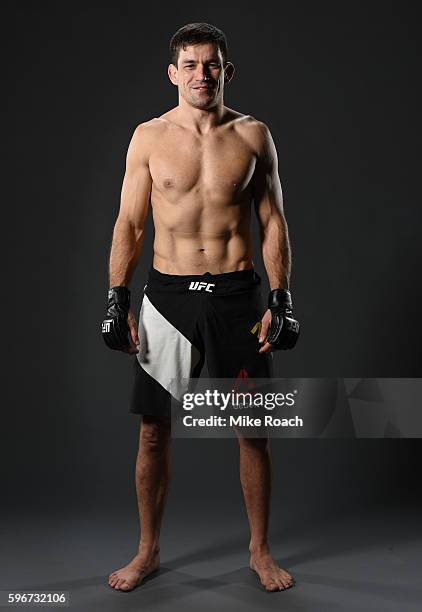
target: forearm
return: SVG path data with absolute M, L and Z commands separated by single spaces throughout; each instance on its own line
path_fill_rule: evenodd
M 140 255 L 144 234 L 143 229 L 137 228 L 125 218 L 118 218 L 114 227 L 112 244 L 111 248 L 109 266 L 109 287 L 121 285 L 128 286 Z
M 288 289 L 290 284 L 291 264 L 291 252 L 288 234 L 288 229 L 284 217 L 277 215 L 270 218 L 265 228 L 262 229 L 261 233 L 262 255 L 270 286 L 270 289 L 281 288 Z

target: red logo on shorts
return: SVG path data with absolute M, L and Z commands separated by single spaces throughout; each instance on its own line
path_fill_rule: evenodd
M 251 390 L 255 389 L 255 385 L 251 379 L 249 378 L 249 374 L 245 368 L 241 368 L 238 373 L 234 385 L 236 390 L 239 390 L 240 388 L 244 389 Z

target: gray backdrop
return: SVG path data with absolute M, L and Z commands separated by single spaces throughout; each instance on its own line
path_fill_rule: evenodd
M 127 509 L 136 521 L 133 475 L 139 418 L 127 412 L 132 371 L 129 357 L 105 349 L 99 332 L 106 301 L 108 251 L 117 210 L 128 142 L 137 124 L 164 112 L 177 103 L 176 91 L 166 76 L 168 40 L 173 32 L 188 21 L 209 21 L 225 30 L 236 75 L 226 92 L 225 104 L 267 122 L 276 142 L 293 252 L 292 289 L 296 314 L 302 324 L 302 337 L 294 351 L 277 355 L 277 376 L 302 377 L 420 377 L 421 285 L 419 280 L 421 211 L 418 174 L 420 93 L 416 20 L 405 3 L 280 3 L 255 5 L 220 3 L 198 10 L 196 3 L 145 6 L 138 3 L 109 3 L 80 8 L 71 3 L 15 4 L 11 55 L 10 121 L 5 127 L 13 130 L 15 165 L 3 204 L 6 281 L 3 320 L 7 368 L 2 416 L 2 512 L 25 518 L 91 510 L 97 515 Z M 417 485 L 420 445 L 417 440 L 274 440 L 273 520 L 343 513 L 370 505 L 421 501 Z M 215 510 L 237 513 L 243 522 L 235 440 L 175 440 L 173 481 L 166 520 L 190 507 L 205 525 Z M 132 287 L 135 308 L 151 261 L 152 230 L 150 220 L 143 253 Z M 263 266 L 257 253 L 256 262 L 260 274 Z

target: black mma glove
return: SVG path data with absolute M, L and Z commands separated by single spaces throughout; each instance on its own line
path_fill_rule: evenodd
M 268 300 L 268 307 L 271 311 L 272 317 L 268 335 L 266 341 L 270 343 L 275 350 L 284 349 L 290 349 L 294 347 L 299 336 L 300 327 L 298 321 L 293 318 L 292 313 L 292 303 L 290 291 L 286 289 L 275 289 L 270 292 Z
M 102 324 L 102 335 L 107 346 L 112 349 L 126 351 L 130 346 L 130 333 L 127 320 L 130 304 L 130 292 L 128 288 L 124 286 L 117 286 L 108 289 L 108 301 L 107 314 Z

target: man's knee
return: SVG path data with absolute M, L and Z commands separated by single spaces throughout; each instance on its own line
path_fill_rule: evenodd
M 140 451 L 153 452 L 161 452 L 166 448 L 170 440 L 171 429 L 170 418 L 168 417 L 157 417 L 143 415 L 142 420 L 140 438 Z

